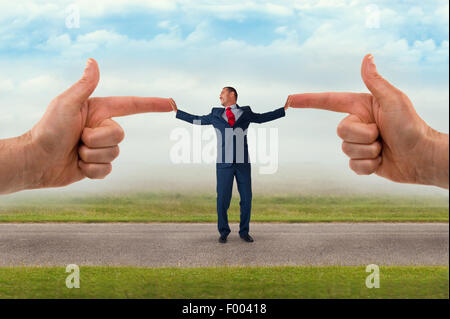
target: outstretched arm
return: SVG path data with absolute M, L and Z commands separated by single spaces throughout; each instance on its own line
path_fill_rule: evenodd
M 176 113 L 176 118 L 183 120 L 192 124 L 203 125 L 208 125 L 212 124 L 211 122 L 212 114 L 204 115 L 203 116 L 193 115 L 178 109 L 176 104 L 174 100 L 170 98 L 170 103 L 174 112 Z
M 285 116 L 285 111 L 287 107 L 282 107 L 272 111 L 264 113 L 254 113 L 252 110 L 251 114 L 250 121 L 256 123 L 263 123 L 278 119 Z

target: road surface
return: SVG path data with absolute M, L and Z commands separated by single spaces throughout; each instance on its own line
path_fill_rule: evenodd
M 65 266 L 69 264 L 88 265 L 142 266 L 147 267 L 177 266 L 186 267 L 236 265 L 254 266 L 259 265 L 366 265 L 370 264 L 385 265 L 449 265 L 449 223 L 311 223 L 301 224 L 269 223 L 251 223 L 251 234 L 256 241 L 252 243 L 246 243 L 238 237 L 238 224 L 230 224 L 232 231 L 226 244 L 218 243 L 217 224 L 207 223 L 155 223 L 145 224 L 115 223 L 113 224 L 0 224 L 0 266 L 27 266 L 32 265 L 47 266 L 52 265 Z

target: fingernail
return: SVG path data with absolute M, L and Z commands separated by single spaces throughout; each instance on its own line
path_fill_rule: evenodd
M 368 63 L 367 67 L 368 71 L 375 72 L 377 72 L 376 66 L 374 62 L 374 58 L 372 54 L 369 54 L 368 57 Z
M 92 58 L 89 58 L 88 60 L 87 58 L 86 67 L 87 68 L 91 65 L 93 61 L 92 62 Z
M 86 61 L 86 65 L 84 71 L 84 73 L 85 75 L 87 71 L 89 66 L 91 63 L 91 59 L 90 58 Z

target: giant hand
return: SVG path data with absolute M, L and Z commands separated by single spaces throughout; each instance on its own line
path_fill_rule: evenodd
M 112 167 L 111 163 L 119 154 L 118 144 L 124 139 L 124 130 L 111 118 L 115 117 L 147 112 L 167 112 L 172 111 L 170 99 L 153 97 L 146 98 L 132 97 L 120 97 L 90 98 L 99 81 L 99 70 L 95 59 L 89 59 L 82 78 L 70 88 L 52 100 L 40 121 L 27 133 L 17 138 L 0 141 L 0 193 L 6 193 L 24 189 L 64 186 L 80 180 L 86 177 L 93 179 L 105 178 L 111 171 Z
M 448 188 L 449 184 L 449 139 L 448 134 L 439 133 L 427 125 L 418 115 L 408 97 L 382 77 L 377 71 L 374 61 L 373 56 L 369 54 L 364 57 L 361 69 L 362 80 L 372 94 L 362 93 L 311 93 L 290 95 L 287 100 L 286 106 L 296 108 L 315 108 L 351 114 L 339 124 L 337 129 L 338 135 L 343 139 L 342 148 L 344 153 L 350 157 L 350 168 L 359 174 L 376 174 L 396 182 L 432 185 Z

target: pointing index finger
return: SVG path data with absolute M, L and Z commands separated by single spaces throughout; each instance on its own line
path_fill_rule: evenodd
M 327 92 L 323 93 L 311 93 L 297 94 L 289 95 L 287 104 L 288 103 L 289 107 L 298 108 L 314 108 L 332 111 L 336 112 L 349 113 L 353 114 L 355 111 L 355 107 L 358 103 L 362 103 L 362 95 L 358 93 L 336 92 Z
M 100 108 L 111 117 L 118 117 L 141 113 L 154 112 L 168 112 L 172 111 L 172 107 L 170 103 L 170 98 L 150 97 L 119 96 L 121 97 L 96 97 L 91 99 L 90 105 L 95 108 Z

